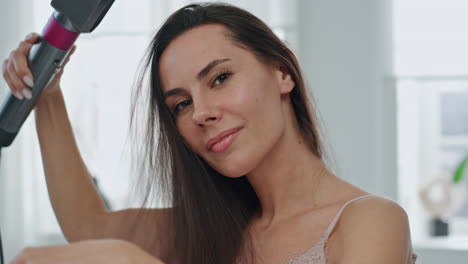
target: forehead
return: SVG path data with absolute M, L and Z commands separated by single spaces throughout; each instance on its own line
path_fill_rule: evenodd
M 199 26 L 181 34 L 170 43 L 163 53 L 160 60 L 160 74 L 164 91 L 174 87 L 183 86 L 182 83 L 195 78 L 197 73 L 210 62 L 216 59 L 235 58 L 240 59 L 242 54 L 238 54 L 247 51 L 235 45 L 228 35 L 228 31 L 223 25 L 213 24 Z

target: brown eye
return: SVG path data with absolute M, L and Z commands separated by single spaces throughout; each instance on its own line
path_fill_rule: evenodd
M 181 102 L 174 106 L 173 111 L 174 115 L 176 115 L 181 111 L 185 109 L 185 107 L 189 106 L 192 102 L 192 100 L 185 100 Z

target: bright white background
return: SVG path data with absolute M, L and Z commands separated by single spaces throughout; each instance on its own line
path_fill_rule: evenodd
M 426 76 L 467 76 L 468 56 L 466 30 L 468 9 L 466 1 L 378 0 L 293 0 L 269 0 L 246 1 L 230 1 L 247 9 L 266 21 L 278 35 L 287 41 L 299 59 L 318 105 L 335 159 L 335 172 L 343 178 L 373 193 L 391 198 L 401 203 L 409 214 L 419 263 L 461 263 L 468 254 L 468 247 L 456 246 L 448 241 L 433 242 L 426 234 L 427 215 L 423 213 L 416 193 L 421 180 L 420 169 L 425 156 L 418 154 L 422 143 L 413 146 L 400 141 L 420 138 L 419 115 L 413 114 L 413 119 L 397 120 L 398 116 L 411 116 L 411 108 L 396 107 L 403 101 L 410 105 L 419 95 L 397 94 L 397 86 L 403 78 Z M 100 187 L 116 209 L 128 206 L 127 192 L 135 175 L 130 174 L 127 137 L 129 112 L 130 92 L 137 68 L 152 35 L 164 19 L 172 12 L 190 1 L 148 0 L 131 1 L 117 0 L 99 28 L 90 35 L 80 37 L 77 51 L 67 68 L 63 82 L 64 94 L 80 149 L 90 170 L 99 180 Z M 33 118 L 29 118 L 13 145 L 3 151 L 0 172 L 0 222 L 8 260 L 24 246 L 55 243 L 63 241 L 47 197 Z M 40 32 L 51 12 L 48 0 L 0 0 L 0 58 L 5 58 L 23 37 L 31 31 Z M 7 87 L 0 81 L 0 98 L 4 97 Z

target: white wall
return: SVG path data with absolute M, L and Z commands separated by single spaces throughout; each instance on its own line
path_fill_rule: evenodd
M 300 31 L 299 44 L 302 64 L 326 127 L 326 135 L 334 150 L 339 176 L 373 193 L 383 195 L 393 199 L 397 198 L 395 106 L 395 92 L 386 80 L 392 75 L 391 18 L 391 1 L 359 0 L 361 1 L 313 0 L 311 1 L 300 1 Z

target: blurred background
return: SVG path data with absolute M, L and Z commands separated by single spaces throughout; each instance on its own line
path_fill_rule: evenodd
M 401 204 L 409 215 L 414 247 L 419 256 L 419 263 L 461 263 L 468 259 L 468 163 L 468 18 L 468 0 L 345 0 L 233 0 L 228 2 L 247 9 L 265 21 L 296 53 L 316 101 L 334 157 L 333 168 L 336 174 L 372 193 L 390 198 Z M 62 85 L 69 113 L 80 149 L 90 171 L 98 181 L 99 187 L 113 209 L 129 207 L 128 196 L 132 181 L 128 135 L 131 91 L 140 61 L 154 33 L 169 14 L 192 1 L 178 0 L 117 0 L 97 30 L 89 35 L 82 34 L 77 43 L 78 48 L 66 69 Z M 45 184 L 34 121 L 30 116 L 12 146 L 3 150 L 0 171 L 0 222 L 7 261 L 17 254 L 23 247 L 61 243 L 65 242 L 50 205 Z M 0 0 L 0 57 L 3 61 L 29 32 L 41 32 L 52 12 L 49 0 Z M 4 98 L 8 90 L 3 78 L 0 82 L 0 98 Z

